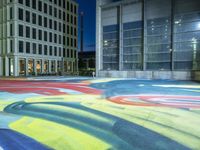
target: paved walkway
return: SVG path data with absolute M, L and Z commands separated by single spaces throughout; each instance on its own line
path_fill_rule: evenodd
M 45 149 L 68 150 L 123 150 L 170 150 L 168 149 L 185 150 L 189 149 L 200 150 L 200 84 L 188 81 L 154 80 L 115 79 L 70 78 L 59 77 L 55 78 L 33 78 L 17 80 L 0 80 L 0 150 L 30 150 L 34 149 L 41 150 Z

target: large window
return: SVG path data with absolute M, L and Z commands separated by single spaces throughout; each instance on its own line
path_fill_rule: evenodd
M 170 70 L 171 68 L 171 50 L 170 52 L 171 46 L 171 4 L 170 0 L 166 1 L 160 0 L 148 0 L 146 4 L 147 28 L 146 35 L 147 44 L 146 51 L 146 66 L 147 70 Z
M 174 69 L 179 70 L 184 70 L 188 69 L 190 70 L 192 69 L 196 70 L 200 69 L 200 1 L 196 0 L 176 0 L 175 2 L 175 6 L 174 11 L 175 9 L 174 28 L 174 45 L 173 43 L 174 49 Z
M 116 8 L 107 9 L 103 10 L 102 15 L 103 36 L 103 59 L 103 70 L 119 70 L 119 18 L 118 16 L 119 8 L 115 7 Z
M 23 76 L 26 75 L 26 63 L 25 59 L 20 59 L 19 62 L 19 75 Z
M 142 69 L 142 46 L 143 42 L 142 41 L 143 35 L 143 30 L 142 11 L 142 4 L 140 3 L 136 3 L 132 4 L 126 5 L 123 7 L 123 70 L 138 70 Z

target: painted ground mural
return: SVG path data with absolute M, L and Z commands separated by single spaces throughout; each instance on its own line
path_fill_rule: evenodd
M 0 80 L 0 150 L 47 150 L 51 149 L 60 150 L 187 150 L 191 149 L 196 150 L 200 150 L 200 84 L 194 82 L 184 81 L 157 80 L 153 81 L 149 80 L 133 80 L 111 79 L 95 79 L 79 78 L 75 79 L 59 78 L 53 80 L 49 79 L 35 78 L 36 79 L 16 80 Z

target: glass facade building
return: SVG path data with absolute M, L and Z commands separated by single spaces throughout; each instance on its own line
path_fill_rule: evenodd
M 110 71 L 177 71 L 185 71 L 200 70 L 200 0 L 119 0 L 115 1 L 109 0 L 97 0 L 97 72 Z
M 0 19 L 0 76 L 24 76 L 44 74 L 77 74 L 78 70 L 78 3 L 73 0 L 0 0 L 0 16 L 2 16 Z M 64 63 L 68 65 L 64 68 Z M 69 69 L 66 68 L 73 68 Z

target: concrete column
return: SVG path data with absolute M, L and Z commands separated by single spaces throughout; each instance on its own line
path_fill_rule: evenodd
M 101 25 L 102 27 L 101 18 L 101 8 L 100 6 L 101 2 L 102 1 L 98 0 L 96 2 L 96 74 L 98 77 L 99 73 L 99 72 L 102 68 L 102 43 L 103 39 Z
M 28 70 L 28 58 L 25 58 L 25 76 L 28 76 L 29 75 Z
M 5 76 L 9 76 L 9 60 L 7 56 L 5 58 Z
M 37 60 L 35 59 L 33 59 L 34 67 L 34 72 L 37 77 L 37 69 L 36 68 L 37 64 Z
M 58 71 L 58 67 L 57 69 L 58 65 L 58 61 L 56 59 L 55 62 L 55 71 L 57 74 Z
M 122 16 L 123 8 L 121 4 L 118 9 L 118 15 L 119 19 L 118 17 L 119 23 L 119 69 L 120 71 L 123 70 L 123 29 Z
M 18 57 L 16 55 L 14 58 L 14 74 L 15 78 L 17 76 L 19 76 L 19 64 Z
M 49 62 L 48 65 L 48 72 L 52 72 L 51 67 L 52 60 L 51 62 L 51 60 L 47 61 Z
M 1 56 L 0 59 L 0 76 L 3 76 L 3 61 Z
M 44 59 L 42 59 L 41 64 L 41 73 L 44 73 Z
M 147 43 L 147 37 L 146 39 L 147 31 L 147 27 L 146 12 L 146 7 L 145 0 L 143 0 L 143 19 L 144 23 L 143 28 L 143 71 L 147 70 L 146 69 L 146 57 Z

